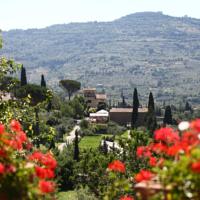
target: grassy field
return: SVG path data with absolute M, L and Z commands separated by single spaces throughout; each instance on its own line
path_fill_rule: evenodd
M 66 192 L 59 192 L 58 195 L 58 200 L 77 200 L 77 196 L 75 191 L 68 191 Z
M 79 144 L 79 148 L 83 149 L 92 148 L 98 148 L 101 140 L 102 140 L 103 137 L 110 137 L 113 135 L 105 134 L 100 134 L 102 135 L 87 136 L 83 137 L 80 142 Z

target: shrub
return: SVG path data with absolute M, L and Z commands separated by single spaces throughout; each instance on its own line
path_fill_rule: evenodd
M 18 199 L 23 200 L 31 200 L 44 199 L 52 199 L 54 195 L 56 184 L 50 179 L 54 178 L 54 171 L 57 165 L 56 161 L 50 153 L 44 154 L 38 151 L 34 151 L 30 154 L 30 148 L 32 148 L 32 145 L 28 139 L 19 122 L 15 120 L 12 120 L 9 127 L 8 127 L 0 123 L 0 199 L 5 199 L 14 200 Z

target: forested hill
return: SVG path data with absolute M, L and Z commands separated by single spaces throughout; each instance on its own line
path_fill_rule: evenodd
M 31 81 L 39 81 L 41 72 L 45 74 L 48 84 L 55 87 L 60 79 L 68 78 L 80 80 L 84 86 L 94 86 L 99 83 L 103 83 L 108 93 L 120 96 L 121 88 L 130 97 L 134 87 L 137 86 L 142 98 L 148 95 L 149 89 L 153 91 L 157 100 L 167 100 L 171 98 L 187 96 L 191 96 L 191 101 L 199 102 L 200 82 L 200 20 L 186 17 L 181 18 L 166 16 L 159 12 L 145 12 L 132 14 L 111 22 L 103 22 L 75 23 L 59 25 L 54 25 L 43 29 L 13 30 L 3 33 L 4 46 L 0 53 L 8 57 L 12 57 L 17 61 L 23 63 L 28 72 L 28 76 Z

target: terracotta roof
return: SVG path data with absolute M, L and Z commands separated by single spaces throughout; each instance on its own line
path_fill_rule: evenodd
M 116 113 L 125 112 L 131 112 L 134 110 L 131 108 L 113 108 L 109 111 L 112 112 Z M 148 108 L 140 108 L 139 107 L 138 112 L 142 113 L 143 112 L 148 112 Z
M 105 94 L 96 94 L 96 99 L 106 99 L 107 98 Z
M 82 91 L 96 91 L 96 88 L 83 88 Z

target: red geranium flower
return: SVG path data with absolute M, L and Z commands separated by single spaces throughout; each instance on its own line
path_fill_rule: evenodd
M 49 178 L 54 178 L 55 174 L 53 173 L 55 172 L 50 169 L 44 168 L 37 166 L 35 168 L 36 175 L 40 178 L 43 179 L 47 178 L 51 179 Z
M 149 165 L 153 167 L 154 165 L 155 167 L 157 163 L 157 159 L 154 157 L 150 157 L 149 160 Z
M 39 188 L 42 193 L 50 193 L 54 192 L 55 188 L 55 186 L 54 182 L 41 180 L 39 183 Z
M 137 174 L 136 173 L 135 177 L 136 182 L 146 181 L 151 180 L 154 175 L 153 173 L 148 170 L 142 170 Z
M 0 134 L 3 134 L 5 130 L 5 126 L 4 125 L 0 123 Z
M 45 155 L 44 154 L 42 161 L 41 159 L 41 163 L 45 165 L 47 167 L 51 169 L 55 169 L 57 165 L 57 162 L 56 161 L 50 153 L 49 153 Z
M 135 199 L 130 196 L 126 196 L 128 195 L 120 197 L 120 200 L 133 200 Z
M 137 153 L 136 153 L 138 157 L 142 157 L 142 156 L 146 157 L 150 157 L 151 155 L 150 148 L 147 146 L 141 146 L 137 147 Z
M 160 141 L 166 142 L 169 143 L 175 142 L 179 140 L 180 139 L 178 133 L 173 130 L 172 128 L 166 127 L 155 131 L 154 136 L 155 140 Z
M 190 127 L 198 132 L 200 132 L 200 119 L 197 119 L 195 120 L 190 123 Z
M 200 161 L 197 162 L 193 163 L 192 163 L 191 167 L 192 171 L 196 173 L 200 173 Z
M 11 130 L 17 132 L 22 130 L 21 124 L 16 120 L 12 120 L 10 124 L 10 126 Z
M 121 161 L 117 160 L 114 161 L 108 165 L 108 169 L 112 171 L 116 171 L 124 173 L 125 171 L 125 166 Z
M 0 174 L 3 174 L 5 172 L 5 168 L 3 164 L 1 162 L 0 165 Z

